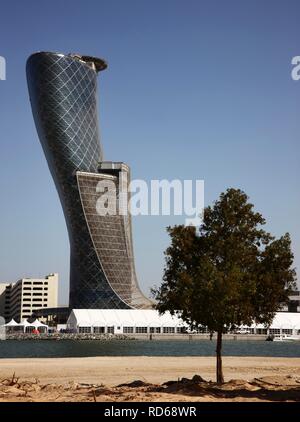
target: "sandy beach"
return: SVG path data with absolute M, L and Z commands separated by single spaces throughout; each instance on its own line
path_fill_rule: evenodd
M 215 375 L 215 359 L 211 357 L 110 357 L 35 359 L 0 359 L 0 401 L 53 401 L 57 400 L 68 401 L 127 401 L 136 400 L 161 401 L 194 400 L 198 401 L 235 400 L 272 400 L 276 395 L 276 400 L 300 400 L 300 358 L 223 357 L 225 379 L 226 383 L 221 387 L 214 385 Z M 195 382 L 190 381 L 195 374 L 201 376 Z M 163 386 L 162 384 L 172 380 L 176 381 Z M 177 383 L 181 378 L 185 378 L 182 383 Z
M 98 357 L 64 358 L 0 359 L 0 378 L 10 377 L 14 372 L 18 377 L 30 380 L 37 378 L 43 383 L 66 383 L 72 381 L 80 383 L 100 383 L 111 386 L 133 381 L 138 379 L 146 382 L 159 384 L 169 380 L 192 376 L 198 374 L 208 381 L 215 379 L 215 357 L 144 357 L 123 356 L 121 357 Z M 257 377 L 272 375 L 300 375 L 300 358 L 230 357 L 224 357 L 223 361 L 225 381 L 232 379 L 244 379 L 248 380 Z

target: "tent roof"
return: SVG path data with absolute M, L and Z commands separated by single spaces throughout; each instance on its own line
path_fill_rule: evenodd
M 9 327 L 16 327 L 20 325 L 13 319 L 12 319 L 6 324 L 4 324 L 4 326 Z
M 37 319 L 29 325 L 33 326 L 37 328 L 40 327 L 48 327 L 47 325 L 41 322 Z
M 157 310 L 134 310 L 130 309 L 126 310 L 108 309 L 73 309 L 67 323 L 73 322 L 78 326 L 85 326 L 89 327 L 94 326 L 136 326 L 140 327 L 147 326 L 162 326 L 171 327 L 182 326 L 183 324 L 182 320 L 177 317 L 173 316 L 168 312 L 160 316 Z
M 30 327 L 38 328 L 39 327 L 48 327 L 47 325 L 41 322 L 37 319 L 31 323 L 26 319 L 24 319 L 20 324 L 16 324 L 19 326 Z
M 300 313 L 282 312 L 277 312 L 270 326 L 270 328 L 285 329 L 300 329 Z M 265 325 L 261 324 L 252 324 L 251 327 L 254 328 L 266 328 Z

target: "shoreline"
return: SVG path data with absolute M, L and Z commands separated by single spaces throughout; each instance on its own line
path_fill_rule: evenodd
M 74 341 L 92 340 L 99 341 L 106 341 L 117 340 L 124 341 L 137 340 L 160 341 L 183 341 L 216 340 L 215 334 L 211 340 L 209 334 L 113 334 L 57 334 L 59 333 L 51 334 L 23 334 L 8 334 L 6 337 L 6 341 L 14 340 L 21 341 L 27 341 L 29 340 L 34 341 L 38 340 L 57 341 L 67 340 Z M 223 341 L 229 340 L 240 341 L 240 340 L 247 341 L 266 341 L 268 336 L 264 334 L 223 334 Z

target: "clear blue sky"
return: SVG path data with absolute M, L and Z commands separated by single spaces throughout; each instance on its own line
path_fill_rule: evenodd
M 50 272 L 59 272 L 61 278 L 60 303 L 66 303 L 68 295 L 69 250 L 67 234 L 60 204 L 38 140 L 29 105 L 25 74 L 25 61 L 31 53 L 40 50 L 75 52 L 103 57 L 109 62 L 109 69 L 100 75 L 100 118 L 102 141 L 106 159 L 126 161 L 131 167 L 133 177 L 144 179 L 205 179 L 205 204 L 211 203 L 226 187 L 237 187 L 246 191 L 256 206 L 268 221 L 267 228 L 277 236 L 289 231 L 292 237 L 296 267 L 300 265 L 299 199 L 300 151 L 299 145 L 300 83 L 291 80 L 291 58 L 300 54 L 300 1 L 252 0 L 237 1 L 165 0 L 87 0 L 17 1 L 1 1 L 0 20 L 0 55 L 7 59 L 7 81 L 0 81 L 0 124 L 1 145 L 0 186 L 1 200 L 0 223 L 0 281 L 12 281 L 24 276 L 42 276 Z M 134 235 L 137 270 L 142 288 L 147 294 L 150 286 L 160 283 L 164 261 L 163 252 L 169 242 L 164 228 L 169 224 L 184 222 L 181 217 L 134 217 Z

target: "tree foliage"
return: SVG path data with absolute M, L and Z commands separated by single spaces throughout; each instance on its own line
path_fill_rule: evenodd
M 266 223 L 261 214 L 254 211 L 254 205 L 249 203 L 247 195 L 242 190 L 230 188 L 212 205 L 206 208 L 204 212 L 203 222 L 198 233 L 195 227 L 175 226 L 167 229 L 171 238 L 171 244 L 166 251 L 166 263 L 162 286 L 153 292 L 157 302 L 156 308 L 162 313 L 166 311 L 177 314 L 192 327 L 206 326 L 209 331 L 215 331 L 221 335 L 237 326 L 244 325 L 251 325 L 253 321 L 257 323 L 270 324 L 276 312 L 287 300 L 291 290 L 295 288 L 295 271 L 292 267 L 293 259 L 290 236 L 286 234 L 277 240 L 261 227 Z

